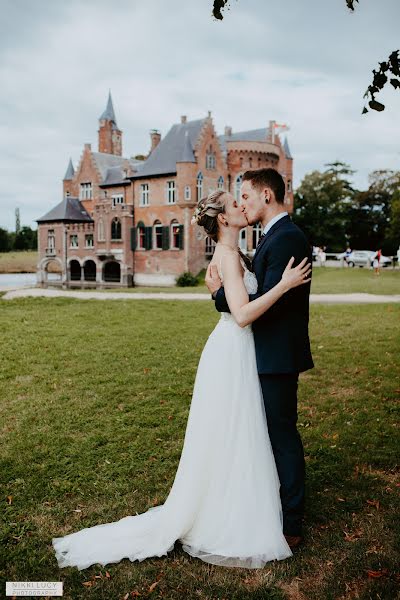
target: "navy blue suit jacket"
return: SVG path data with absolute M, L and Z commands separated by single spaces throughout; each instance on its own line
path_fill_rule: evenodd
M 284 294 L 276 303 L 252 324 L 255 341 L 258 374 L 274 374 L 297 373 L 313 368 L 314 364 L 311 353 L 308 329 L 309 319 L 309 298 L 311 282 L 297 287 Z M 260 297 L 278 283 L 291 256 L 295 257 L 294 267 L 306 256 L 312 265 L 312 250 L 303 232 L 292 221 L 288 215 L 278 220 L 261 240 L 253 258 L 253 267 L 258 283 L 258 292 L 249 296 L 250 301 Z M 215 305 L 218 312 L 230 312 L 226 299 L 223 286 L 216 293 Z

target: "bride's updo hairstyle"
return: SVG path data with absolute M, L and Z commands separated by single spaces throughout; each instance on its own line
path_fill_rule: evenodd
M 225 198 L 224 200 L 225 190 L 218 190 L 211 193 L 206 197 L 199 200 L 195 213 L 192 220 L 192 223 L 196 223 L 200 226 L 204 228 L 205 232 L 213 241 L 218 242 L 218 233 L 219 229 L 218 214 L 222 214 L 225 213 Z
M 214 242 L 218 242 L 219 223 L 218 218 L 218 214 L 225 214 L 225 190 L 218 190 L 211 193 L 206 197 L 199 200 L 197 207 L 191 221 L 192 224 L 196 223 L 200 226 L 204 228 L 205 232 Z M 252 262 L 238 247 L 237 249 L 239 254 L 242 258 L 249 270 L 253 272 Z

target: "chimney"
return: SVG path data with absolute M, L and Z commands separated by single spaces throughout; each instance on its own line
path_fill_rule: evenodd
M 232 136 L 232 127 L 230 126 L 225 126 L 224 133 L 225 136 L 228 137 Z
M 154 129 L 150 131 L 151 142 L 151 146 L 150 153 L 150 155 L 153 151 L 158 145 L 161 139 L 161 134 L 158 130 Z
M 181 123 L 184 124 L 187 122 L 187 117 L 188 116 L 184 115 L 182 116 L 181 117 Z

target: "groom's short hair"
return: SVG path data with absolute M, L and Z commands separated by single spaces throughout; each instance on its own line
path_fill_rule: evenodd
M 243 174 L 242 181 L 250 181 L 253 187 L 260 190 L 268 186 L 274 193 L 277 203 L 282 204 L 284 203 L 286 188 L 283 178 L 277 170 L 272 168 L 261 168 L 263 169 L 249 170 Z

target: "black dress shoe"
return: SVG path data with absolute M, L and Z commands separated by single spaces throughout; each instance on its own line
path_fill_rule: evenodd
M 303 540 L 303 537 L 301 536 L 295 536 L 285 535 L 285 538 L 288 544 L 291 549 L 295 548 L 300 545 Z

